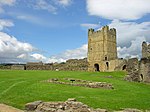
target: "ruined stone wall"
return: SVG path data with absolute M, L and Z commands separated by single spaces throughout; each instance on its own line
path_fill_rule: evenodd
M 53 70 L 53 66 L 51 65 L 26 65 L 26 70 Z
M 140 80 L 144 82 L 150 82 L 150 59 L 148 59 L 144 58 L 140 60 L 139 66 L 139 70 Z
M 150 44 L 148 44 L 145 42 L 143 42 L 142 45 L 142 58 L 150 58 Z
M 25 70 L 25 66 L 23 65 L 12 65 L 11 68 L 11 70 Z
M 10 70 L 11 68 L 11 66 L 9 65 L 0 65 L 0 70 Z
M 99 65 L 101 68 L 102 69 L 107 68 L 103 66 L 106 66 L 102 64 L 105 63 L 101 61 L 108 61 L 117 59 L 117 55 L 116 38 L 116 29 L 113 28 L 111 29 L 110 30 L 108 26 L 105 26 L 101 29 L 103 30 L 94 31 L 94 29 L 89 29 L 88 34 L 88 62 L 89 64 L 88 71 L 94 71 L 93 67 L 94 67 L 95 64 L 99 64 Z M 108 70 L 106 69 L 103 71 Z
M 127 73 L 127 77 L 126 75 L 125 80 L 131 81 L 142 82 L 150 82 L 150 59 L 144 58 L 142 58 L 139 62 L 137 58 L 131 58 L 133 59 L 129 59 L 127 62 L 127 67 L 126 69 Z
M 40 64 L 37 65 L 35 64 L 30 64 L 32 65 L 28 64 L 26 66 L 26 70 L 55 70 L 70 71 L 87 71 L 88 66 L 87 59 L 87 58 L 83 59 L 74 59 L 66 60 L 68 61 L 61 63 L 49 64 L 45 65 L 47 64 L 38 65 Z
M 127 63 L 127 66 L 126 71 L 128 72 L 126 78 L 125 76 L 125 80 L 132 81 L 140 82 L 138 81 L 140 81 L 139 70 L 139 62 L 137 58 L 131 58 L 133 59 L 129 59 Z
M 88 65 L 87 58 L 83 58 L 85 59 L 71 59 L 66 61 L 66 63 L 62 63 L 54 65 L 54 70 L 59 69 L 57 70 L 70 71 L 87 71 Z

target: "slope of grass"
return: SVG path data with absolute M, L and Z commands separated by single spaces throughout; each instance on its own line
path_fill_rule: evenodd
M 82 102 L 94 108 L 104 108 L 112 110 L 117 110 L 121 108 L 132 108 L 145 109 L 143 110 L 149 109 L 150 111 L 150 85 L 141 83 L 129 82 L 123 80 L 123 78 L 125 74 L 124 72 L 108 72 L 110 73 L 104 72 L 99 73 L 89 72 L 76 72 L 66 71 L 68 72 L 62 71 L 17 71 L 1 70 L 0 73 L 0 102 L 3 103 L 14 106 L 21 109 L 24 109 L 24 105 L 29 102 L 32 102 L 37 100 L 48 101 L 64 101 L 68 99 L 69 98 L 76 98 L 77 100 Z M 115 89 L 113 90 L 102 89 L 81 87 L 66 85 L 55 84 L 42 82 L 44 80 L 50 79 L 51 78 L 72 78 L 92 81 L 96 81 L 112 83 Z M 110 76 L 111 74 L 112 78 L 108 78 L 107 76 Z

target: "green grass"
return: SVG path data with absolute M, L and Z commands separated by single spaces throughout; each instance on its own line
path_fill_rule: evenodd
M 0 103 L 4 103 L 22 109 L 24 109 L 24 105 L 29 102 L 38 101 L 36 100 L 49 101 L 65 101 L 69 98 L 76 98 L 77 100 L 82 102 L 94 108 L 105 108 L 111 110 L 118 110 L 122 108 L 134 108 L 146 110 L 146 109 L 150 110 L 150 86 L 149 84 L 130 82 L 124 81 L 123 78 L 126 74 L 123 72 L 108 72 L 110 73 L 104 72 L 99 73 L 89 72 L 72 72 L 66 71 L 68 72 L 60 71 L 19 71 L 1 70 L 0 73 Z M 112 83 L 115 89 L 113 90 L 93 88 L 81 87 L 67 85 L 63 85 L 50 83 L 41 82 L 44 80 L 50 79 L 51 78 L 72 78 L 92 81 L 96 81 Z M 112 78 L 106 78 L 108 77 L 105 77 L 110 75 L 114 77 Z

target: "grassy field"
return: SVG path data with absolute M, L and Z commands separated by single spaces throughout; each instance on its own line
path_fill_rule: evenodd
M 123 78 L 125 74 L 124 72 L 112 72 L 108 73 L 104 72 L 99 73 L 85 72 L 72 72 L 66 71 L 68 72 L 60 71 L 19 71 L 1 70 L 0 73 L 0 103 L 4 103 L 22 109 L 24 109 L 24 105 L 29 102 L 38 101 L 36 100 L 49 101 L 65 101 L 69 98 L 76 98 L 77 100 L 82 102 L 94 108 L 105 108 L 111 110 L 118 110 L 122 108 L 131 108 L 146 109 L 150 110 L 150 85 L 148 84 L 139 83 L 131 82 L 124 81 Z M 50 79 L 51 78 L 72 78 L 93 81 L 107 82 L 112 83 L 115 89 L 114 90 L 91 88 L 66 85 L 55 84 L 42 82 L 44 80 Z M 105 76 L 110 76 L 111 74 L 112 78 L 109 78 Z

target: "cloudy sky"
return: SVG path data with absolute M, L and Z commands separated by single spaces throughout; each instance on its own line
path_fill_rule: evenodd
M 10 62 L 21 63 L 25 63 L 29 61 L 42 61 L 47 63 L 54 62 L 62 62 L 72 58 L 82 58 L 87 57 L 87 32 L 88 28 L 100 29 L 103 25 L 108 25 L 117 29 L 117 43 L 118 57 L 122 58 L 137 57 L 141 57 L 141 45 L 142 41 L 150 42 L 150 0 L 0 0 L 0 63 L 6 63 Z

